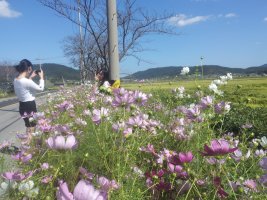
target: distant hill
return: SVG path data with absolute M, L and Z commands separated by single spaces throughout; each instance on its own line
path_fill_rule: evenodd
M 260 75 L 267 74 L 267 64 L 264 64 L 264 65 L 256 67 L 242 68 L 235 68 L 225 67 L 217 65 L 204 65 L 203 68 L 203 72 L 204 76 L 208 77 L 211 76 L 215 76 L 226 75 L 227 73 L 231 73 L 235 75 L 241 75 L 245 76 L 251 74 L 255 74 Z M 179 66 L 167 66 L 169 67 L 165 67 L 151 68 L 144 71 L 140 71 L 133 74 L 123 78 L 128 79 L 156 79 L 173 78 L 176 76 L 180 76 L 181 71 L 183 67 Z M 202 73 L 202 69 L 199 65 L 198 67 L 189 67 L 190 69 L 189 75 L 196 74 L 196 72 L 201 75 Z
M 65 80 L 78 80 L 80 79 L 79 70 L 78 70 L 68 67 L 67 66 L 53 63 L 44 63 L 43 65 L 42 63 L 42 68 L 45 73 L 46 78 L 50 80 L 62 80 L 62 76 Z M 39 69 L 39 66 L 36 66 L 35 64 L 34 69 Z
M 64 80 L 78 80 L 80 79 L 79 70 L 74 69 L 63 65 L 52 63 L 44 63 L 43 65 L 42 63 L 42 68 L 45 74 L 45 78 L 52 81 L 53 82 L 61 82 L 63 76 Z M 12 81 L 17 74 L 14 67 L 12 66 L 8 67 L 0 66 L 0 81 L 6 81 L 7 79 L 10 81 Z M 34 65 L 33 68 L 35 69 L 39 69 L 39 65 Z

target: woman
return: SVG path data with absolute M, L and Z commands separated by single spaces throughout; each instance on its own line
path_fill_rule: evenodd
M 35 100 L 35 95 L 36 91 L 43 91 L 44 89 L 44 75 L 42 70 L 39 70 L 33 71 L 32 66 L 33 66 L 31 62 L 26 59 L 20 60 L 20 64 L 15 67 L 18 72 L 19 72 L 18 76 L 14 79 L 14 87 L 15 93 L 18 98 L 19 102 L 19 111 L 25 122 L 26 130 L 26 132 L 28 136 L 28 141 L 30 141 L 32 136 L 32 134 L 35 130 L 35 128 L 36 124 L 30 120 L 30 116 L 31 118 L 34 112 L 35 114 L 37 111 Z M 39 85 L 38 85 L 31 79 L 38 75 L 40 78 Z
M 120 86 L 120 80 L 109 80 L 109 73 L 110 72 L 106 71 L 101 70 L 98 74 L 95 75 L 96 85 L 97 83 L 98 87 L 100 87 L 107 84 L 104 83 L 106 82 L 110 85 L 111 89 L 119 88 Z

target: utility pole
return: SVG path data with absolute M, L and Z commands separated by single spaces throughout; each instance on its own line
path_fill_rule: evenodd
M 110 69 L 109 75 L 109 79 L 112 80 L 118 80 L 120 79 L 119 72 L 119 62 L 118 43 L 118 39 L 117 20 L 117 15 L 116 4 L 116 0 L 106 0 L 107 12 L 108 32 L 109 52 L 109 71 Z
M 203 61 L 204 57 L 202 56 L 200 58 L 201 62 L 202 76 L 202 80 L 204 76 L 203 64 Z
M 83 40 L 82 31 L 81 22 L 80 7 L 80 0 L 77 0 L 78 4 L 78 13 L 79 27 L 80 43 L 80 64 L 79 68 L 80 70 L 80 74 L 81 82 L 84 83 L 85 79 L 85 70 L 83 56 Z

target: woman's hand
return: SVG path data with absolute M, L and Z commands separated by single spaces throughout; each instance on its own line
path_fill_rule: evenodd
M 32 71 L 31 75 L 30 75 L 29 79 L 33 79 L 37 74 L 36 75 L 35 71 Z
M 44 80 L 44 74 L 42 69 L 39 70 L 41 71 L 37 74 L 40 76 L 40 79 Z

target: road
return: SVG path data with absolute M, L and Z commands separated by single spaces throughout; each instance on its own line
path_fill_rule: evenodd
M 18 103 L 16 103 L 11 105 L 3 107 L 0 108 L 0 143 L 1 143 L 5 140 L 11 141 L 15 143 L 17 143 L 16 134 L 19 133 L 25 133 L 25 127 L 23 119 L 20 116 L 18 109 Z
M 1 100 L 0 103 L 0 143 L 1 143 L 5 140 L 11 141 L 12 142 L 16 144 L 19 142 L 16 136 L 17 133 L 25 133 L 26 129 L 24 123 L 24 122 L 19 113 L 19 104 L 16 99 L 12 98 L 8 98 L 10 99 Z M 46 98 L 44 98 L 47 93 L 43 93 L 43 94 L 42 98 L 38 97 L 36 99 L 37 108 L 39 107 L 37 106 L 46 102 Z

